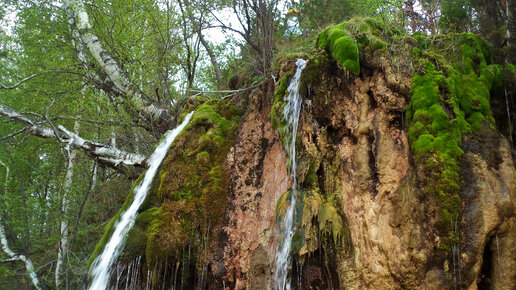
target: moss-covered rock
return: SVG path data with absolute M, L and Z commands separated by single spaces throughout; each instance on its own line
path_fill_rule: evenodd
M 383 53 L 387 52 L 387 41 L 396 36 L 403 34 L 392 27 L 385 24 L 374 18 L 354 18 L 352 19 L 327 28 L 318 35 L 316 43 L 317 48 L 325 50 L 337 63 L 345 72 L 349 72 L 355 76 L 360 75 L 360 53 L 365 52 L 370 52 L 379 51 Z
M 237 109 L 226 100 L 208 100 L 197 107 L 190 123 L 178 138 L 174 149 L 165 160 L 160 169 L 162 178 L 160 187 L 155 196 L 159 201 L 164 214 L 156 215 L 151 226 L 154 228 L 148 238 L 146 253 L 147 263 L 152 263 L 157 260 L 170 259 L 181 259 L 182 252 L 187 245 L 193 245 L 200 242 L 199 237 L 214 232 L 213 228 L 219 227 L 224 211 L 228 184 L 225 170 L 222 165 L 234 139 L 234 133 L 237 127 L 236 121 L 238 117 Z
M 227 175 L 223 163 L 234 140 L 234 134 L 237 127 L 238 109 L 227 100 L 214 100 L 192 101 L 186 110 L 196 110 L 189 124 L 177 137 L 172 147 L 153 180 L 149 193 L 127 238 L 125 248 L 119 261 L 129 263 L 137 257 L 143 257 L 144 269 L 152 269 L 155 263 L 175 265 L 175 261 L 181 261 L 188 248 L 194 249 L 191 258 L 198 263 L 204 263 L 198 245 L 207 241 L 217 241 L 220 237 L 219 232 L 224 212 L 228 189 Z M 90 260 L 90 264 L 99 255 L 113 232 L 114 225 L 133 200 L 132 191 L 128 196 L 124 205 L 106 227 L 105 233 Z M 135 184 L 139 184 L 140 178 Z
M 419 183 L 425 193 L 432 197 L 440 211 L 440 234 L 443 239 L 441 249 L 449 250 L 452 244 L 458 242 L 457 230 L 455 225 L 460 218 L 461 202 L 460 195 L 460 180 L 459 175 L 461 158 L 463 154 L 461 147 L 463 133 L 474 133 L 483 126 L 494 126 L 494 120 L 490 112 L 490 92 L 493 86 L 500 86 L 501 66 L 490 64 L 490 54 L 485 42 L 471 33 L 466 33 L 453 37 L 445 36 L 445 40 L 425 41 L 424 36 L 418 35 L 418 43 L 422 43 L 414 53 L 414 61 L 419 67 L 419 72 L 414 76 L 411 93 L 411 101 L 406 111 L 411 147 L 415 155 Z M 446 56 L 439 54 L 444 43 L 451 49 L 459 49 L 459 56 Z M 439 48 L 427 44 L 436 44 Z
M 317 45 L 319 48 L 327 50 L 328 52 L 342 68 L 352 73 L 356 76 L 360 73 L 359 51 L 355 39 L 351 37 L 345 28 L 346 22 L 338 25 L 328 28 L 319 34 L 317 41 Z

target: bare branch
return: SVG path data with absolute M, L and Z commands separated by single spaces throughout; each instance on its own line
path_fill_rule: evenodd
M 133 166 L 146 166 L 145 162 L 146 156 L 141 155 L 124 151 L 112 146 L 107 145 L 84 139 L 63 127 L 65 126 L 59 125 L 54 129 L 40 125 L 9 107 L 1 103 L 0 104 L 0 116 L 6 117 L 19 123 L 24 125 L 26 132 L 31 135 L 39 137 L 56 139 L 65 144 L 69 144 L 104 163 L 116 168 L 121 164 Z
M 34 74 L 21 80 L 15 84 L 10 86 L 5 86 L 0 84 L 0 89 L 7 89 L 11 90 L 16 88 L 23 83 L 30 80 L 31 79 L 39 75 L 40 74 Z
M 13 137 L 25 131 L 26 129 L 25 127 L 11 134 L 4 136 L 0 136 L 0 141 L 2 141 Z
M 189 90 L 189 92 L 197 93 L 201 94 L 205 94 L 230 93 L 234 93 L 246 91 L 253 89 L 261 85 L 259 84 L 246 88 L 234 90 L 223 90 L 209 91 L 193 90 Z
M 15 257 L 10 258 L 2 260 L 1 262 L 0 260 L 0 263 L 6 263 L 11 262 L 20 261 L 20 260 L 19 256 L 15 256 Z M 1 228 L 1 224 L 0 226 Z

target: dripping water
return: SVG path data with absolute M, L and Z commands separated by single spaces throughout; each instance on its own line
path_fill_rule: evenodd
M 188 123 L 194 112 L 190 112 L 181 124 L 173 130 L 167 132 L 163 141 L 159 144 L 154 152 L 150 157 L 148 161 L 149 167 L 144 176 L 144 178 L 140 185 L 135 188 L 134 200 L 128 209 L 122 214 L 120 219 L 116 225 L 110 240 L 106 245 L 102 254 L 97 257 L 93 263 L 90 273 L 92 277 L 92 283 L 89 289 L 107 289 L 110 277 L 110 270 L 124 246 L 127 235 L 134 224 L 138 210 L 146 197 L 152 181 L 161 163 L 173 141 Z
M 131 277 L 131 269 L 134 262 L 133 260 L 129 265 L 128 267 L 128 271 L 126 277 L 125 289 L 128 289 L 130 277 Z
M 151 273 L 150 269 L 148 270 L 147 271 L 146 281 L 146 285 L 145 289 L 148 290 L 149 288 L 150 277 Z
M 505 95 L 506 109 L 508 120 L 509 136 L 511 148 L 512 148 L 513 144 L 512 131 L 512 127 L 510 110 L 508 97 L 507 93 L 507 89 L 505 87 L 504 91 Z
M 290 289 L 290 283 L 287 283 L 288 268 L 290 261 L 290 249 L 292 240 L 293 232 L 294 213 L 296 201 L 296 189 L 297 185 L 296 168 L 296 147 L 295 149 L 297 131 L 302 99 L 299 94 L 299 84 L 302 71 L 306 65 L 306 60 L 298 59 L 296 63 L 297 69 L 288 87 L 288 96 L 285 98 L 286 104 L 283 111 L 283 118 L 287 123 L 287 130 L 285 140 L 285 145 L 287 153 L 290 171 L 293 181 L 291 192 L 290 203 L 280 227 L 280 232 L 283 236 L 283 240 L 278 242 L 279 246 L 276 255 L 275 288 L 281 290 Z
M 501 263 L 501 259 L 499 243 L 498 235 L 496 233 L 495 236 L 497 251 L 497 258 L 500 269 L 500 277 L 503 278 L 503 268 Z
M 165 290 L 166 278 L 167 278 L 166 274 L 167 276 L 167 269 L 168 261 L 168 257 L 165 262 L 164 269 L 164 274 L 162 286 L 162 290 Z

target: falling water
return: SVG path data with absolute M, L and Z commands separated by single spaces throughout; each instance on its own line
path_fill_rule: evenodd
M 512 129 L 511 117 L 510 110 L 509 102 L 507 93 L 507 89 L 505 88 L 504 92 L 505 94 L 506 110 L 508 119 L 509 137 L 510 141 L 510 145 L 513 146 Z
M 296 169 L 296 152 L 295 147 L 298 124 L 302 100 L 299 94 L 299 83 L 302 71 L 306 65 L 306 60 L 298 59 L 296 63 L 297 69 L 288 87 L 288 97 L 286 97 L 286 104 L 283 111 L 283 118 L 287 123 L 287 130 L 285 140 L 285 144 L 289 162 L 289 166 L 293 181 L 291 192 L 291 201 L 286 213 L 283 221 L 280 227 L 280 233 L 284 234 L 283 240 L 279 242 L 279 247 L 276 256 L 275 287 L 281 290 L 286 289 L 290 289 L 290 283 L 287 283 L 288 266 L 290 261 L 290 255 L 289 255 L 293 232 L 294 210 L 295 210 L 296 198 L 295 194 L 297 186 Z
M 172 130 L 167 132 L 163 141 L 159 144 L 154 152 L 150 157 L 148 161 L 149 167 L 145 174 L 144 178 L 140 185 L 135 188 L 134 200 L 130 206 L 122 215 L 120 219 L 115 226 L 115 230 L 101 255 L 96 258 L 92 265 L 90 273 L 92 277 L 92 283 L 89 289 L 107 289 L 110 276 L 110 270 L 112 265 L 117 258 L 124 246 L 126 237 L 133 225 L 137 216 L 137 212 L 146 197 L 152 181 L 161 163 L 173 141 L 188 123 L 194 112 L 190 112 L 185 118 L 181 125 Z

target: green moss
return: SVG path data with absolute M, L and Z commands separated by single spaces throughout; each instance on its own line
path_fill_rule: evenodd
M 330 28 L 326 28 L 321 32 L 319 34 L 316 41 L 316 46 L 321 49 L 326 49 L 329 45 L 328 36 Z
M 494 120 L 490 114 L 490 91 L 493 86 L 500 86 L 501 68 L 495 65 L 490 65 L 490 54 L 484 41 L 469 32 L 455 37 L 449 37 L 442 41 L 433 39 L 440 47 L 435 49 L 425 37 L 419 34 L 414 36 L 418 41 L 419 45 L 418 51 L 412 54 L 422 71 L 414 76 L 411 92 L 412 98 L 405 114 L 409 125 L 409 139 L 418 169 L 418 180 L 424 192 L 430 196 L 441 210 L 439 223 L 442 240 L 441 249 L 448 249 L 456 240 L 449 237 L 456 237 L 454 225 L 459 219 L 461 204 L 459 193 L 460 189 L 460 163 L 463 152 L 460 147 L 463 133 L 478 131 L 484 124 L 493 124 Z M 453 55 L 441 56 L 438 52 L 442 50 L 442 43 L 446 43 L 452 51 L 458 46 L 460 53 L 458 57 Z M 437 63 L 442 71 L 435 68 Z
M 358 77 L 360 72 L 359 51 L 369 51 L 373 52 L 378 51 L 385 53 L 387 52 L 387 43 L 394 38 L 399 38 L 403 33 L 391 25 L 388 25 L 374 18 L 355 18 L 327 28 L 319 34 L 316 43 L 316 47 L 327 51 L 337 63 L 340 67 Z
M 342 24 L 324 30 L 318 37 L 317 44 L 318 48 L 326 49 L 342 68 L 356 75 L 360 74 L 359 52 L 356 44 L 354 38 L 350 37 L 346 30 L 344 29 Z
M 201 236 L 217 232 L 213 228 L 220 227 L 227 197 L 228 188 L 227 175 L 222 165 L 233 142 L 239 116 L 236 107 L 229 104 L 227 100 L 210 100 L 197 107 L 191 121 L 184 131 L 177 137 L 176 146 L 163 163 L 160 170 L 166 173 L 159 189 L 155 196 L 159 198 L 163 214 L 153 214 L 151 223 L 145 226 L 148 237 L 145 249 L 146 264 L 152 265 L 157 261 L 181 259 L 186 245 L 192 245 L 194 249 Z M 216 240 L 220 237 L 210 237 L 209 240 Z M 203 260 L 199 257 L 198 262 Z
M 205 151 L 198 153 L 196 156 L 196 161 L 200 163 L 202 165 L 206 165 L 210 163 L 210 156 L 208 152 L 206 151 Z
M 342 206 L 335 194 L 325 195 L 319 194 L 318 190 L 311 190 L 302 196 L 299 203 L 302 207 L 297 211 L 299 219 L 296 229 L 296 233 L 298 237 L 298 241 L 292 245 L 293 250 L 301 256 L 312 253 L 319 249 L 320 245 L 327 247 L 328 242 L 346 252 L 350 252 L 352 248 L 349 225 L 347 220 L 341 210 Z
M 343 36 L 333 41 L 331 49 L 332 53 L 332 57 L 342 66 L 353 73 L 354 75 L 358 75 L 360 72 L 359 55 L 358 48 L 353 38 L 347 36 Z
M 304 186 L 307 188 L 319 189 L 319 184 L 318 177 L 316 171 L 316 165 L 314 164 L 310 164 L 309 170 L 305 178 L 304 182 Z
M 172 265 L 183 258 L 184 251 L 190 244 L 192 249 L 197 249 L 202 237 L 209 234 L 209 242 L 218 240 L 227 199 L 228 185 L 225 169 L 222 165 L 233 142 L 239 116 L 238 109 L 227 100 L 208 100 L 203 103 L 194 104 L 193 101 L 186 110 L 197 109 L 189 124 L 177 137 L 174 143 L 174 149 L 169 151 L 152 183 L 151 188 L 132 229 L 128 235 L 124 251 L 119 260 L 129 262 L 142 255 L 148 269 L 152 269 L 155 263 L 167 261 Z M 107 226 L 103 236 L 90 260 L 89 264 L 99 255 L 112 234 L 114 225 L 133 200 L 134 193 L 131 192 L 123 206 Z M 203 261 L 201 254 L 193 250 L 191 260 Z
M 278 130 L 282 125 L 283 109 L 285 105 L 284 98 L 287 91 L 288 83 L 288 78 L 293 74 L 291 73 L 284 75 L 279 81 L 278 88 L 274 94 L 270 117 L 271 117 L 271 121 L 274 127 Z

